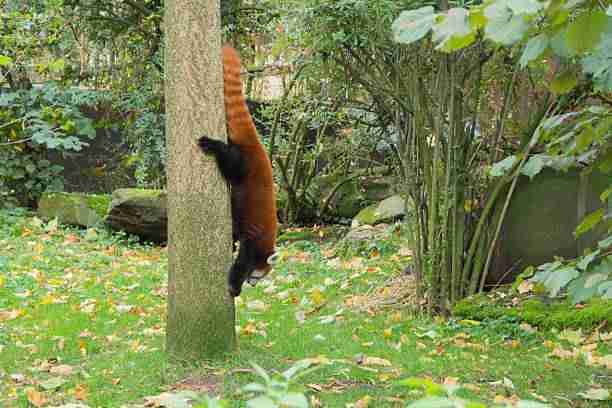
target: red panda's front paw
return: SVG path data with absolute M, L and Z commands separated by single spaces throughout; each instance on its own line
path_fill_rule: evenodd
M 214 140 L 206 136 L 202 136 L 199 140 L 198 138 L 198 144 L 201 150 L 206 153 L 209 153 L 214 151 L 216 146 L 219 142 L 219 141 Z

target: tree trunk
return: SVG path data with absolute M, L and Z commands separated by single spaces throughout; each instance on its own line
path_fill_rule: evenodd
M 221 58 L 220 6 L 218 0 L 167 0 L 165 22 L 166 34 L 166 100 L 168 147 L 168 231 L 169 269 L 167 333 L 167 349 L 172 356 L 184 359 L 216 357 L 234 347 L 234 300 L 228 295 L 226 275 L 231 261 L 231 220 L 228 188 L 212 159 L 203 155 L 196 146 L 196 139 L 204 134 L 225 140 L 225 120 Z

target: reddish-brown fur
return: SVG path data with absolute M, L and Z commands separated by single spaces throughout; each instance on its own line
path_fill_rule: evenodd
M 238 216 L 238 220 L 233 220 L 239 226 L 239 235 L 245 234 L 256 241 L 257 249 L 267 256 L 274 255 L 277 229 L 277 215 L 275 194 L 271 163 L 264 147 L 259 140 L 255 126 L 242 91 L 242 83 L 240 75 L 241 67 L 240 57 L 235 49 L 227 45 L 222 48 L 222 55 L 224 74 L 224 99 L 229 140 L 234 144 L 239 146 L 247 163 L 248 173 L 244 182 L 239 186 L 241 199 L 239 205 L 240 211 L 233 216 Z M 259 273 L 267 274 L 272 267 L 265 261 L 261 261 L 257 266 Z

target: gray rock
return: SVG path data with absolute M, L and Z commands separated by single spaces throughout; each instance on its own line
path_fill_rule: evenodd
M 158 242 L 165 242 L 167 239 L 167 216 L 166 193 L 161 190 L 133 189 L 120 189 L 113 192 L 109 211 L 104 221 L 112 228 L 137 235 L 147 240 Z
M 352 224 L 352 228 L 362 225 L 374 225 L 383 222 L 392 221 L 405 215 L 406 209 L 406 204 L 404 199 L 398 195 L 389 197 L 377 204 L 372 205 L 365 208 L 358 213 L 353 220 Z
M 41 217 L 49 219 L 57 218 L 61 223 L 65 224 L 89 227 L 102 222 L 105 215 L 108 210 L 111 198 L 107 195 L 92 195 L 80 193 L 44 193 L 40 199 L 38 205 L 38 212 Z

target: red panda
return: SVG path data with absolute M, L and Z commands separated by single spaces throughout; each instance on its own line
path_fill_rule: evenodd
M 229 292 L 233 297 L 240 296 L 242 285 L 245 280 L 254 283 L 269 273 L 275 252 L 277 228 L 276 202 L 271 162 L 259 138 L 242 91 L 242 84 L 240 76 L 241 66 L 239 55 L 235 49 L 227 45 L 222 48 L 224 91 L 224 100 L 228 133 L 228 144 L 203 136 L 197 141 L 202 151 L 215 157 L 218 166 L 224 178 L 230 183 L 231 195 L 233 242 L 239 241 L 239 253 L 229 272 L 228 280 Z

